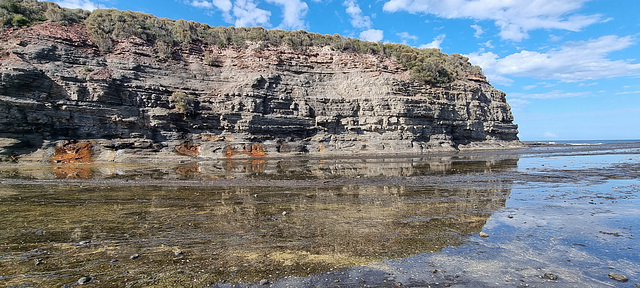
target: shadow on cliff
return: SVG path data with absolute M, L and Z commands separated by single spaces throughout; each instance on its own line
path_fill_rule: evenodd
M 0 137 L 0 159 L 11 161 L 17 161 L 16 157 L 32 153 L 36 151 L 42 147 L 45 141 L 42 138 L 35 136 L 27 138 L 2 138 Z

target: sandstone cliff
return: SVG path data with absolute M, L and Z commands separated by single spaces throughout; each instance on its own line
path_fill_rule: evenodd
M 446 84 L 429 85 L 412 80 L 409 71 L 393 59 L 377 55 L 338 52 L 326 47 L 312 47 L 302 52 L 283 47 L 259 48 L 257 44 L 246 48 L 220 47 L 197 43 L 179 46 L 169 58 L 158 57 L 157 50 L 146 41 L 136 37 L 115 41 L 110 53 L 102 52 L 91 40 L 83 24 L 64 25 L 47 22 L 27 28 L 3 31 L 0 64 L 0 152 L 4 159 L 14 159 L 63 162 L 110 161 L 128 161 L 143 159 L 249 157 L 264 157 L 306 154 L 322 156 L 394 153 L 425 153 L 436 151 L 487 147 L 491 148 L 508 147 L 518 144 L 517 129 L 504 93 L 494 88 L 478 75 Z

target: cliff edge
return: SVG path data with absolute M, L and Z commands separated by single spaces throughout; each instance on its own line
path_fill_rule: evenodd
M 517 128 L 504 93 L 492 87 L 482 75 L 470 74 L 436 84 L 415 79 L 414 71 L 397 59 L 379 54 L 338 51 L 327 45 L 293 49 L 291 45 L 265 46 L 258 41 L 247 41 L 245 46 L 213 45 L 200 41 L 189 41 L 185 44 L 162 47 L 158 42 L 132 35 L 110 37 L 108 51 L 97 44 L 87 24 L 81 22 L 68 24 L 46 21 L 26 28 L 1 30 L 0 67 L 0 155 L 6 160 L 52 161 L 56 164 L 93 161 L 135 161 L 149 159 L 264 157 L 306 154 L 318 156 L 377 154 L 413 154 L 474 148 L 505 148 L 519 145 Z

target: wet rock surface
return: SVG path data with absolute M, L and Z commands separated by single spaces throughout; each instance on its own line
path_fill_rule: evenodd
M 590 148 L 580 147 L 532 148 L 509 154 L 487 152 L 423 158 L 305 159 L 258 163 L 239 161 L 228 166 L 225 162 L 200 163 L 199 168 L 184 164 L 152 169 L 137 166 L 93 167 L 93 178 L 56 179 L 49 166 L 0 166 L 0 208 L 7 221 L 0 222 L 0 286 L 16 286 L 31 282 L 44 287 L 76 282 L 82 277 L 98 275 L 86 285 L 123 286 L 282 287 L 618 287 L 622 283 L 609 277 L 614 273 L 626 276 L 630 285 L 637 284 L 640 261 L 636 252 L 638 214 L 640 144 Z M 491 237 L 480 238 L 481 230 Z M 133 254 L 143 256 L 130 261 Z

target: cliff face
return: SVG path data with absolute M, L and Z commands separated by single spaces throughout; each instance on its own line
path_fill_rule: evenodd
M 518 144 L 517 129 L 503 92 L 495 89 L 481 77 L 433 87 L 410 80 L 409 72 L 393 60 L 381 56 L 335 52 L 327 48 L 311 48 L 303 53 L 281 48 L 259 49 L 257 44 L 246 49 L 220 48 L 196 44 L 176 49 L 169 59 L 159 57 L 153 46 L 135 37 L 115 43 L 112 53 L 102 53 L 91 42 L 83 25 L 63 26 L 48 22 L 27 29 L 2 32 L 0 103 L 0 152 L 5 157 L 61 162 L 86 161 L 80 150 L 89 150 L 91 161 L 126 161 L 161 155 L 168 157 L 260 157 L 307 153 L 314 155 L 346 155 L 392 153 L 425 153 L 430 151 L 490 147 L 505 147 Z

